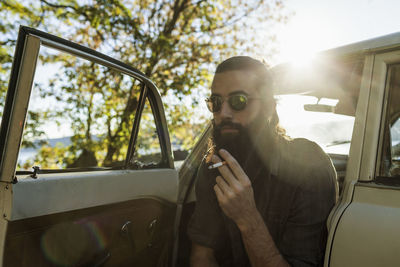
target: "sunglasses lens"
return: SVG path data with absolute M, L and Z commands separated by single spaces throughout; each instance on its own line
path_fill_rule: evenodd
M 206 100 L 208 109 L 212 112 L 219 112 L 221 108 L 222 104 L 222 98 L 218 96 L 212 96 Z
M 228 102 L 231 108 L 236 111 L 240 111 L 244 109 L 245 109 L 246 105 L 247 105 L 248 99 L 245 95 L 233 95 L 228 98 Z M 214 113 L 220 111 L 222 106 L 223 100 L 221 96 L 210 96 L 212 97 L 206 99 L 207 106 L 210 111 Z
M 228 99 L 230 105 L 233 110 L 238 111 L 242 110 L 246 107 L 247 103 L 247 97 L 244 95 L 234 95 L 230 97 L 229 100 Z

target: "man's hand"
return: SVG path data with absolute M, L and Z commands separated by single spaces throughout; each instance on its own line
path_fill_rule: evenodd
M 256 267 L 275 266 L 289 266 L 276 247 L 267 227 L 256 207 L 253 190 L 250 180 L 236 160 L 225 150 L 221 149 L 218 154 L 228 163 L 218 168 L 221 175 L 216 178 L 217 183 L 214 188 L 219 204 L 224 213 L 236 223 L 241 232 L 243 241 L 252 266 Z M 221 159 L 215 155 L 211 158 L 213 163 L 221 162 Z
M 218 168 L 221 175 L 216 177 L 216 184 L 214 188 L 219 204 L 224 213 L 233 220 L 237 224 L 239 228 L 246 227 L 247 223 L 258 214 L 254 198 L 254 195 L 250 180 L 234 157 L 230 153 L 223 149 L 219 150 L 219 155 L 228 163 Z M 212 156 L 212 162 L 216 163 L 221 161 L 221 158 L 216 155 Z

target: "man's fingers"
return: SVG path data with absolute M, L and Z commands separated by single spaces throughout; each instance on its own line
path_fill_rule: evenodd
M 228 195 L 232 194 L 232 190 L 228 184 L 221 176 L 217 176 L 216 178 L 216 182 L 219 187 L 224 195 Z
M 221 149 L 220 148 L 219 153 L 221 156 L 227 163 L 230 169 L 234 175 L 241 183 L 250 181 L 246 174 L 243 170 L 242 168 L 235 158 L 227 151 L 223 149 Z
M 214 187 L 214 190 L 215 192 L 219 203 L 224 202 L 226 198 L 225 197 L 223 193 L 217 183 Z
M 218 169 L 220 173 L 229 185 L 233 187 L 233 188 L 237 188 L 241 185 L 240 184 L 239 182 L 230 169 L 227 165 L 223 165 L 223 166 L 218 167 Z M 213 163 L 217 163 L 222 161 L 221 160 L 217 155 L 213 155 L 212 160 Z
M 211 160 L 214 164 L 222 161 L 220 157 L 218 155 L 214 154 L 211 158 Z

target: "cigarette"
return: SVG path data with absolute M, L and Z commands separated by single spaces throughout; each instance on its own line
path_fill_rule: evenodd
M 222 166 L 227 164 L 227 162 L 225 161 L 221 161 L 223 162 L 219 162 L 209 166 L 208 169 L 214 169 Z

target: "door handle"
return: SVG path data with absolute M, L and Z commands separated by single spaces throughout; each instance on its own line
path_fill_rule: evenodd
M 132 225 L 131 221 L 126 221 L 122 226 L 120 231 L 121 231 L 122 236 L 123 236 L 127 239 L 131 246 L 134 252 L 135 248 L 135 244 L 134 241 L 132 237 L 131 230 Z
M 153 246 L 154 235 L 156 228 L 156 227 L 158 223 L 157 219 L 153 219 L 155 220 L 151 221 L 149 225 L 147 230 L 149 237 L 149 243 L 146 245 L 150 248 L 154 247 Z
M 135 244 L 131 233 L 132 222 L 130 221 L 126 221 L 122 226 L 120 232 L 121 230 L 121 233 L 128 241 L 131 245 L 133 249 L 134 252 L 135 248 Z M 147 245 L 148 248 L 152 248 L 153 247 L 153 243 L 152 242 L 154 239 L 154 237 L 156 229 L 158 223 L 157 219 L 153 219 L 155 220 L 152 220 L 147 228 L 147 232 L 149 237 L 149 242 Z

